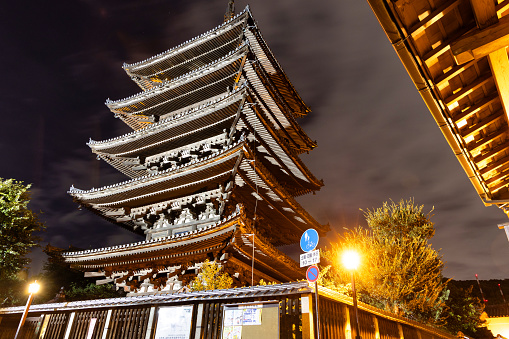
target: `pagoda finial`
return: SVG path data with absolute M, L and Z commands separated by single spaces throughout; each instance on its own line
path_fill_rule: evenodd
M 224 21 L 225 23 L 234 17 L 235 13 L 234 4 L 234 0 L 229 0 L 228 6 L 224 16 Z

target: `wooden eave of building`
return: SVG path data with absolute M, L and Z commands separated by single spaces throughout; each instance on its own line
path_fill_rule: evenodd
M 167 80 L 171 80 L 190 72 L 205 65 L 212 63 L 216 60 L 220 59 L 237 48 L 242 42 L 243 31 L 246 25 L 248 15 L 247 11 L 243 11 L 233 19 L 185 43 L 145 60 L 132 64 L 124 64 L 123 67 L 127 74 L 144 90 L 151 88 L 158 83 Z
M 102 142 L 89 141 L 89 145 L 94 153 L 125 174 L 132 178 L 148 175 L 148 168 L 140 169 L 139 161 L 129 161 L 143 159 L 189 144 L 196 143 L 207 138 L 219 135 L 225 130 L 231 135 L 234 129 L 240 130 L 247 128 L 253 133 L 266 152 L 266 156 L 277 162 L 278 166 L 272 165 L 274 175 L 289 188 L 289 192 L 294 196 L 316 191 L 324 185 L 306 167 L 295 152 L 282 140 L 280 135 L 271 123 L 250 99 L 249 104 L 243 105 L 249 93 L 244 85 L 240 88 L 204 105 L 200 109 L 194 108 L 144 128 L 113 139 Z M 271 165 L 267 159 L 263 158 L 266 167 Z
M 85 205 L 91 205 L 95 207 L 116 207 L 133 208 L 142 205 L 155 203 L 161 200 L 161 195 L 170 200 L 173 196 L 179 196 L 191 194 L 210 186 L 210 189 L 218 188 L 216 184 L 223 183 L 231 177 L 238 161 L 243 155 L 244 140 L 242 139 L 223 150 L 204 158 L 176 168 L 167 170 L 159 173 L 129 180 L 121 183 L 90 190 L 82 190 L 71 187 L 69 193 L 76 202 Z
M 114 101 L 106 100 L 106 106 L 133 129 L 140 129 L 147 123 L 151 123 L 163 116 L 167 118 L 169 113 L 174 112 L 200 102 L 206 101 L 213 97 L 220 95 L 228 88 L 233 88 L 248 52 L 247 45 L 241 45 L 234 52 L 211 64 L 202 67 L 192 72 L 170 81 L 165 81 L 158 86 L 127 98 Z M 135 119 L 134 124 L 131 119 Z
M 128 65 L 124 63 L 124 68 L 129 76 L 144 90 L 151 88 L 159 82 L 173 79 L 186 73 L 220 58 L 233 50 L 242 40 L 247 38 L 254 54 L 268 73 L 279 93 L 291 109 L 293 116 L 298 117 L 304 116 L 311 111 L 305 104 L 289 80 L 267 45 L 248 7 L 247 7 L 234 18 L 200 36 L 186 42 L 174 48 L 143 61 Z
M 506 48 L 509 44 L 509 0 L 417 0 L 409 1 L 367 0 L 402 62 L 449 144 L 483 202 L 487 205 L 496 205 L 508 213 L 509 193 L 509 127 L 508 123 L 509 85 L 509 63 Z
M 65 262 L 76 268 L 85 271 L 121 272 L 134 271 L 158 267 L 164 267 L 201 262 L 210 257 L 219 257 L 223 254 L 227 253 L 237 259 L 234 265 L 240 262 L 251 265 L 253 247 L 252 246 L 252 234 L 255 234 L 255 270 L 281 282 L 300 279 L 304 276 L 304 272 L 294 261 L 274 247 L 261 236 L 255 233 L 250 225 L 250 221 L 243 212 L 242 208 L 238 208 L 233 214 L 210 226 L 195 231 L 155 240 L 138 242 L 137 243 L 76 252 L 68 252 L 63 254 Z

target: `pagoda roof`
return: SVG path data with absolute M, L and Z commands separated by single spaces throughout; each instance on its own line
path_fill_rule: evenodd
M 273 236 L 275 244 L 280 245 L 293 243 L 298 241 L 298 233 L 305 231 L 308 227 L 313 227 L 323 234 L 328 230 L 327 226 L 320 225 L 312 218 L 253 154 L 247 141 L 242 136 L 238 142 L 221 151 L 206 158 L 171 170 L 167 170 L 161 173 L 134 179 L 114 185 L 86 191 L 75 189 L 73 186 L 69 192 L 76 202 L 107 219 L 135 232 L 143 234 L 143 230 L 135 227 L 131 210 L 150 205 L 162 203 L 168 205 L 192 195 L 224 187 L 231 187 L 230 180 L 235 183 L 232 189 L 232 201 L 245 204 L 249 213 L 262 216 L 280 229 Z
M 427 0 L 397 1 L 389 4 L 384 0 L 367 0 L 418 90 L 476 191 L 486 205 L 496 205 L 509 214 L 509 111 L 508 58 L 506 49 L 509 44 L 509 1 L 447 0 L 432 1 Z
M 249 126 L 259 140 L 264 145 L 263 149 L 271 162 L 277 165 L 276 171 L 279 179 L 287 181 L 289 185 L 289 191 L 299 195 L 319 189 L 323 184 L 315 178 L 291 148 L 287 146 L 282 137 L 268 119 L 262 113 L 258 113 L 262 108 L 253 108 L 252 98 L 245 83 L 236 90 L 224 93 L 210 101 L 140 129 L 116 138 L 99 142 L 90 140 L 89 145 L 94 153 L 125 174 L 132 178 L 139 177 L 149 174 L 149 169 L 138 161 L 133 160 L 152 158 L 157 155 L 194 143 L 193 147 L 197 148 L 222 134 Z M 288 175 L 294 177 L 293 181 L 288 181 Z M 247 98 L 251 103 L 245 104 Z
M 266 71 L 255 62 L 246 60 L 249 53 L 247 45 L 243 44 L 225 57 L 201 68 L 171 81 L 166 81 L 158 86 L 125 99 L 114 101 L 108 100 L 106 104 L 115 114 L 135 130 L 144 128 L 148 124 L 177 115 L 184 111 L 196 108 L 224 94 L 225 90 L 239 88 L 245 81 L 265 114 L 286 141 L 298 154 L 313 149 L 317 145 L 306 134 L 295 120 L 290 110 L 281 97 L 279 93 L 272 84 Z
M 201 188 L 211 182 L 222 183 L 231 176 L 238 158 L 243 156 L 242 149 L 244 145 L 243 139 L 222 150 L 204 158 L 154 174 L 144 176 L 112 185 L 86 190 L 77 189 L 72 186 L 68 192 L 78 202 L 90 204 L 96 207 L 105 206 L 120 206 L 137 207 L 141 201 L 146 204 L 157 202 L 160 195 L 169 196 L 189 194 L 197 190 L 196 185 Z
M 80 270 L 91 271 L 124 272 L 164 266 L 182 265 L 191 262 L 201 262 L 208 258 L 211 253 L 217 256 L 223 253 L 228 253 L 234 257 L 236 262 L 251 264 L 252 253 L 253 249 L 251 239 L 245 240 L 253 234 L 253 230 L 242 208 L 238 207 L 234 213 L 212 225 L 179 235 L 117 246 L 82 251 L 62 253 L 65 262 Z M 255 233 L 255 269 L 280 281 L 288 281 L 302 279 L 304 272 L 297 263 L 274 247 L 261 236 Z
M 233 18 L 211 30 L 197 37 L 164 52 L 142 61 L 131 64 L 124 64 L 124 68 L 134 81 L 144 90 L 151 88 L 159 82 L 173 79 L 197 68 L 207 64 L 235 49 L 244 39 L 248 40 L 256 57 L 269 74 L 285 101 L 291 108 L 292 114 L 298 117 L 305 115 L 311 111 L 304 103 L 288 79 L 282 68 L 273 55 L 262 36 L 248 6 L 243 11 Z

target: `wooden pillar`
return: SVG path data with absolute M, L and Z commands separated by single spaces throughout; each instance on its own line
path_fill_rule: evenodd
M 111 321 L 112 309 L 110 309 L 107 311 L 107 315 L 105 320 L 104 327 L 101 339 L 106 339 L 107 337 L 107 335 L 111 327 Z
M 155 316 L 156 306 L 152 306 L 150 310 L 150 312 L 147 327 L 145 339 L 149 339 L 152 337 L 152 333 L 154 328 Z
M 66 332 L 64 338 L 65 339 L 69 339 L 71 330 L 73 325 L 74 320 L 76 313 L 77 312 L 72 312 L 69 318 L 68 324 L 67 325 Z
M 314 320 L 314 316 L 312 304 L 312 294 L 301 295 L 301 302 L 302 324 L 302 339 L 315 339 Z

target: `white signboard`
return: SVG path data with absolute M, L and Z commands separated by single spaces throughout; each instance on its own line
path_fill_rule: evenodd
M 301 254 L 300 257 L 300 267 L 305 267 L 316 264 L 320 262 L 320 251 L 318 250 L 314 250 L 309 252 Z
M 189 339 L 190 337 L 193 308 L 192 304 L 189 306 L 160 307 L 158 311 L 157 326 L 156 328 L 155 339 Z

